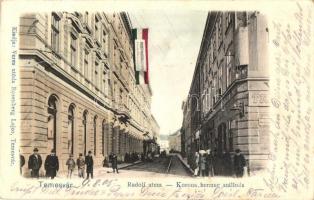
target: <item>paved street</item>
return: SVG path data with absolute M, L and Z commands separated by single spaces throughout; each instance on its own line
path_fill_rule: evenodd
M 192 176 L 185 168 L 177 156 L 173 155 L 168 156 L 170 157 L 162 158 L 155 158 L 155 160 L 150 162 L 149 161 L 145 162 L 141 162 L 134 164 L 130 164 L 130 166 L 124 167 L 122 166 L 127 164 L 121 164 L 118 168 L 123 167 L 119 170 L 119 174 L 113 173 L 111 168 L 104 167 L 96 168 L 94 170 L 94 178 L 100 178 L 117 177 L 121 178 L 136 177 L 150 177 L 154 176 L 167 177 L 175 177 L 188 178 Z M 75 170 L 72 175 L 72 179 L 79 179 L 78 176 L 77 170 Z M 66 178 L 66 172 L 57 174 L 57 178 Z
M 146 162 L 135 165 L 128 167 L 127 167 L 121 172 L 133 173 L 135 174 L 139 172 L 146 172 L 144 173 L 148 175 L 159 176 L 172 176 L 189 177 L 191 176 L 188 172 L 184 167 L 180 160 L 179 160 L 177 156 L 173 155 L 168 156 L 170 157 L 162 158 L 156 158 L 154 161 L 150 162 Z

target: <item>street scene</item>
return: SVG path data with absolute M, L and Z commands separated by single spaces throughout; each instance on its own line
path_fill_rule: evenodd
M 171 177 L 194 178 L 198 177 L 209 178 L 223 176 L 239 178 L 252 175 L 266 167 L 269 153 L 268 44 L 268 29 L 267 18 L 260 12 L 176 11 L 139 10 L 131 12 L 74 12 L 30 13 L 21 15 L 19 31 L 20 103 L 21 126 L 20 135 L 20 175 L 27 178 L 50 178 L 87 179 L 111 177 Z

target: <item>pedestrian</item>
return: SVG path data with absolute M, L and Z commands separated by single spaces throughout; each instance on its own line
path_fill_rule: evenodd
M 21 153 L 20 156 L 20 175 L 22 175 L 22 168 L 25 164 L 25 158 Z
M 56 177 L 57 173 L 57 172 L 59 169 L 59 161 L 57 155 L 56 157 L 56 152 L 53 148 L 51 151 L 51 154 L 46 157 L 45 163 L 46 177 L 51 177 L 49 178 L 54 179 Z
M 232 176 L 232 160 L 229 152 L 227 151 L 223 151 L 222 159 L 223 171 L 223 175 L 228 176 Z
M 211 177 L 214 175 L 213 162 L 213 157 L 212 153 L 210 149 L 207 150 L 206 158 L 207 174 L 210 178 Z
M 68 167 L 68 173 L 67 177 L 70 178 L 71 178 L 73 171 L 75 168 L 76 163 L 75 162 L 73 158 L 73 154 L 70 154 L 70 156 L 67 161 L 66 164 Z
M 206 173 L 205 174 L 206 165 L 206 161 L 205 154 L 200 154 L 199 159 L 200 176 L 204 177 Z
M 244 169 L 245 165 L 246 167 L 246 162 L 244 157 L 241 153 L 240 149 L 236 149 L 235 151 L 236 153 L 234 157 L 234 169 L 236 177 L 243 177 Z
M 82 153 L 80 153 L 78 159 L 77 157 L 77 162 L 76 162 L 78 169 L 78 175 L 80 178 L 84 178 L 85 165 L 85 161 L 83 157 Z
M 118 167 L 117 158 L 116 153 L 115 155 L 112 151 L 109 157 L 109 161 L 110 160 L 113 171 L 113 173 L 120 173 L 118 171 Z
M 124 162 L 129 163 L 130 161 L 130 157 L 128 153 L 126 151 L 124 158 Z
M 199 168 L 199 153 L 197 152 L 195 152 L 194 163 L 194 168 L 195 166 L 194 172 L 194 176 L 198 176 Z
M 218 156 L 217 149 L 214 149 L 212 157 L 213 161 L 213 175 L 215 176 L 219 174 L 218 171 L 219 171 L 218 167 L 219 169 L 218 163 L 219 165 L 219 160 Z
M 88 151 L 88 155 L 85 157 L 86 171 L 87 175 L 87 179 L 89 179 L 89 174 L 93 180 L 93 167 L 94 163 L 93 161 L 92 152 L 90 151 Z
M 39 149 L 35 148 L 34 147 L 33 154 L 29 156 L 28 165 L 28 167 L 31 171 L 31 177 L 35 178 L 39 178 L 39 171 L 42 165 L 42 159 L 40 155 L 38 154 L 38 150 Z

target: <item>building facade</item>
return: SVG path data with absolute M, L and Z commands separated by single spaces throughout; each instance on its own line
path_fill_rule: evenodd
M 168 136 L 169 143 L 169 147 L 170 151 L 179 152 L 181 152 L 182 148 L 181 150 L 181 132 L 182 131 L 178 130 L 177 131 L 173 133 Z
M 269 80 L 268 67 L 268 31 L 267 20 L 261 13 L 255 12 L 209 12 L 206 23 L 199 53 L 187 101 L 183 105 L 183 123 L 182 128 L 185 132 L 186 144 L 187 151 L 192 155 L 196 151 L 203 149 L 217 150 L 220 156 L 225 150 L 234 155 L 235 149 L 240 149 L 247 159 L 248 166 L 248 170 L 258 170 L 264 168 L 269 154 L 269 105 L 268 84 Z
M 21 153 L 27 158 L 32 152 L 34 147 L 38 148 L 43 158 L 54 148 L 59 157 L 61 169 L 65 168 L 66 160 L 71 153 L 76 158 L 80 152 L 85 156 L 89 150 L 93 152 L 95 165 L 99 165 L 112 151 L 118 155 L 119 160 L 123 160 L 125 153 L 134 151 L 139 153 L 143 152 L 143 141 L 146 135 L 152 137 L 159 134 L 157 129 L 152 132 L 152 124 L 150 108 L 152 94 L 149 85 L 137 85 L 134 76 L 132 29 L 128 15 L 124 13 L 80 13 L 54 12 L 52 13 L 36 13 L 26 14 L 20 17 L 20 43 L 19 60 L 20 64 L 21 108 Z

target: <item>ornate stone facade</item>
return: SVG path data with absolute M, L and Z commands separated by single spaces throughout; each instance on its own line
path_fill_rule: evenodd
M 143 152 L 143 146 L 144 134 L 152 136 L 159 135 L 157 131 L 153 133 L 151 127 L 159 124 L 152 124 L 150 108 L 152 94 L 149 85 L 135 85 L 131 28 L 127 13 L 79 13 L 55 12 L 53 13 L 35 13 L 25 14 L 20 17 L 20 49 L 19 54 L 20 60 L 21 136 L 21 153 L 27 158 L 32 152 L 34 147 L 38 148 L 40 154 L 44 157 L 54 148 L 60 160 L 61 169 L 65 168 L 65 162 L 69 154 L 73 153 L 75 158 L 80 153 L 86 154 L 90 149 L 95 156 L 96 165 L 100 165 L 104 158 L 113 150 L 122 161 L 125 153 L 135 151 L 139 153 Z
M 239 148 L 244 154 L 248 162 L 248 170 L 255 170 L 264 168 L 269 152 L 269 113 L 268 84 L 269 80 L 268 69 L 268 30 L 266 18 L 261 14 L 257 12 L 209 12 L 205 27 L 202 41 L 191 86 L 187 100 L 183 105 L 184 120 L 182 127 L 186 141 L 185 146 L 188 156 L 192 156 L 194 152 L 200 149 L 216 149 L 220 155 L 224 151 L 229 151 L 232 155 L 235 149 Z

